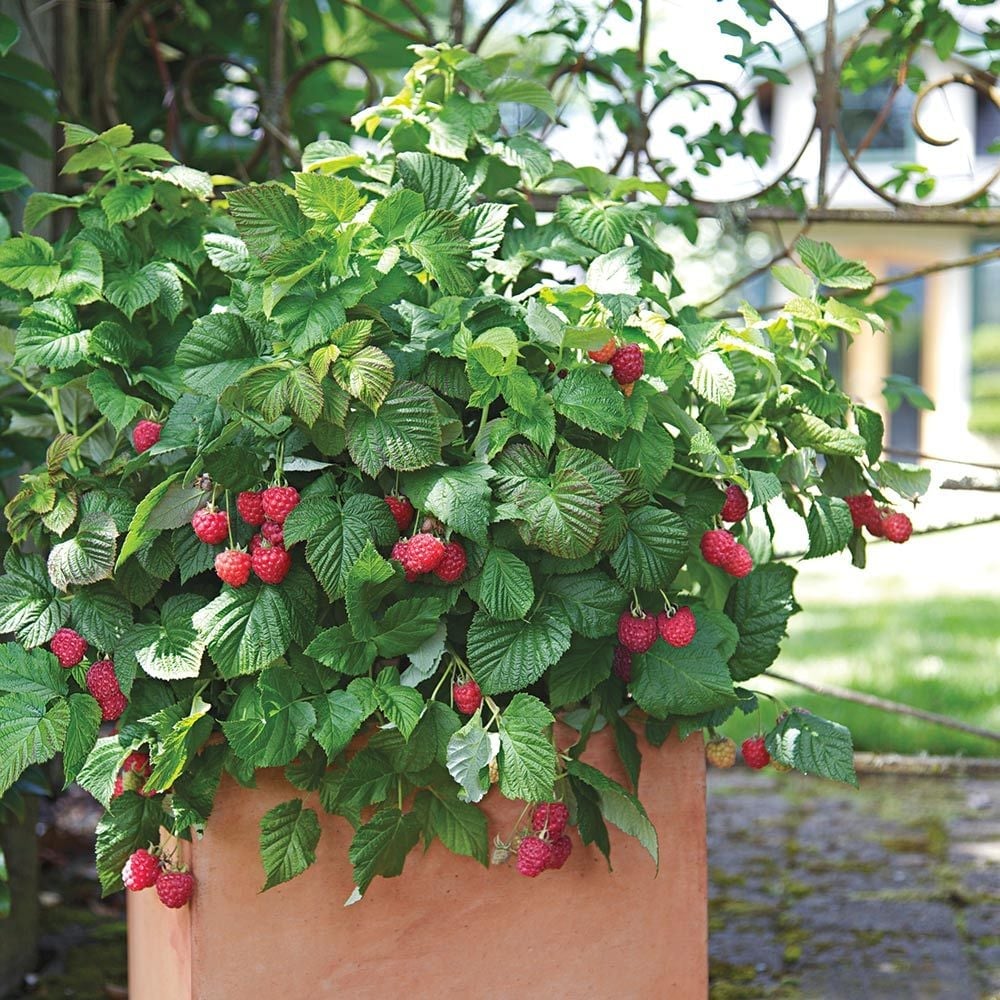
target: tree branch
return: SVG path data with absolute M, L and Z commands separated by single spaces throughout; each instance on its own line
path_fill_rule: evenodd
M 427 39 L 407 29 L 368 9 L 359 0 L 338 0 L 342 5 L 358 11 L 368 19 L 392 32 L 417 43 L 425 43 Z
M 515 7 L 521 0 L 504 0 L 489 18 L 485 21 L 476 34 L 469 46 L 470 51 L 477 52 L 482 45 L 489 34 L 501 19 Z

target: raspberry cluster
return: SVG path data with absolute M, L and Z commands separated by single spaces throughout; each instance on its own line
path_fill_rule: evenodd
M 389 557 L 401 563 L 408 581 L 412 582 L 422 575 L 432 573 L 444 583 L 454 583 L 462 576 L 468 566 L 468 558 L 464 547 L 457 541 L 444 542 L 428 528 L 437 530 L 443 527 L 438 521 L 425 522 L 422 530 L 408 539 L 402 539 L 395 543 Z M 389 504 L 399 525 L 403 524 L 403 518 L 395 514 L 396 508 Z M 413 510 L 412 506 L 406 501 L 409 511 Z M 413 519 L 411 514 L 409 522 Z
M 631 674 L 631 654 L 647 652 L 659 637 L 675 648 L 687 646 L 697 633 L 697 622 L 690 607 L 685 605 L 678 607 L 671 606 L 657 613 L 629 608 L 622 612 L 618 622 L 618 635 L 619 645 L 616 649 L 613 664 L 615 674 L 627 682 Z
M 569 811 L 565 804 L 560 802 L 538 804 L 533 811 L 531 821 L 532 835 L 523 837 L 518 845 L 516 866 L 520 874 L 533 879 L 546 870 L 557 870 L 562 868 L 572 852 L 572 842 L 565 830 L 569 817 Z
M 155 886 L 158 898 L 166 907 L 174 909 L 181 908 L 189 902 L 193 894 L 195 883 L 193 875 L 189 872 L 169 867 L 157 849 L 152 851 L 140 848 L 130 855 L 122 871 L 122 878 L 126 888 L 131 891 L 141 891 Z
M 883 537 L 894 543 L 901 544 L 907 541 L 912 533 L 912 523 L 908 516 L 888 508 L 879 508 L 871 494 L 860 494 L 844 497 L 849 508 L 855 529 L 866 528 L 873 537 Z
M 152 774 L 152 768 L 148 754 L 143 751 L 133 751 L 126 758 L 116 776 L 112 798 L 117 798 L 126 791 L 132 791 L 147 797 L 152 797 L 156 792 L 145 788 L 146 779 Z

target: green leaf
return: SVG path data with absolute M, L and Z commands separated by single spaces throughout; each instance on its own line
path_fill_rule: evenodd
M 230 212 L 240 235 L 255 258 L 265 258 L 284 243 L 298 241 L 305 235 L 307 222 L 294 198 L 280 183 L 268 183 L 261 185 L 254 185 L 231 192 L 228 196 Z
M 635 837 L 651 856 L 658 871 L 659 863 L 658 840 L 655 829 L 639 800 L 625 788 L 595 768 L 578 760 L 569 760 L 566 766 L 567 772 L 576 779 L 593 789 L 597 794 L 601 813 L 606 820 L 628 835 Z
M 417 217 L 425 213 L 426 207 L 423 196 L 417 191 L 403 188 L 395 190 L 376 204 L 369 221 L 387 240 L 398 240 L 405 234 Z
M 453 853 L 473 858 L 486 867 L 489 862 L 489 836 L 487 819 L 482 810 L 469 802 L 463 802 L 434 788 L 419 794 L 428 798 L 428 828 Z
M 193 615 L 204 606 L 204 600 L 196 595 L 184 595 L 172 599 L 164 606 L 160 625 L 151 627 L 149 642 L 135 650 L 135 658 L 145 673 L 160 680 L 177 680 L 185 678 L 194 678 L 199 675 L 206 646 L 206 639 L 193 624 Z
M 26 694 L 42 700 L 47 703 L 54 698 L 65 696 L 68 690 L 67 680 L 68 672 L 62 669 L 53 654 L 41 649 L 26 650 L 16 643 L 9 642 L 0 647 L 0 692 Z
M 251 263 L 250 255 L 246 244 L 238 237 L 222 233 L 206 233 L 203 238 L 205 250 L 212 264 L 224 273 L 232 275 L 243 275 L 250 269 Z
M 170 790 L 187 769 L 189 762 L 193 760 L 212 732 L 214 723 L 208 714 L 212 707 L 196 695 L 187 715 L 183 715 L 184 709 L 179 703 L 166 710 L 171 713 L 171 725 L 165 733 L 160 733 L 161 739 L 153 761 L 153 769 L 144 786 L 146 793 Z M 174 712 L 183 716 L 174 722 Z
M 726 605 L 726 613 L 735 624 L 739 633 L 739 642 L 729 662 L 729 668 L 733 679 L 739 682 L 745 681 L 765 671 L 777 657 L 781 641 L 786 633 L 788 619 L 798 608 L 792 595 L 792 584 L 796 573 L 792 567 L 781 563 L 769 563 L 757 567 L 745 578 L 738 580 L 730 592 Z
M 395 368 L 391 359 L 381 349 L 368 345 L 349 358 L 343 359 L 333 366 L 333 376 L 342 388 L 374 411 L 378 410 L 392 387 L 395 377 Z
M 372 640 L 356 640 L 349 623 L 333 628 L 327 629 L 319 633 L 304 652 L 340 673 L 356 677 L 368 673 L 377 655 L 377 648 Z
M 586 573 L 555 577 L 549 580 L 545 590 L 563 611 L 573 631 L 588 638 L 596 639 L 615 634 L 619 617 L 627 603 L 627 594 L 618 584 L 603 573 L 597 570 Z
M 795 295 L 805 299 L 811 298 L 815 291 L 815 285 L 812 279 L 798 267 L 787 265 L 777 265 L 771 268 L 771 274 L 780 284 Z
M 0 14 L 0 56 L 6 56 L 17 42 L 20 36 L 20 28 L 17 23 L 11 18 L 4 14 Z
M 527 614 L 534 602 L 534 589 L 531 574 L 527 565 L 511 552 L 497 547 L 492 547 L 487 554 L 479 584 L 478 603 L 494 619 L 511 621 L 523 618 Z
M 70 696 L 68 700 L 69 715 L 63 753 L 63 769 L 66 786 L 74 781 L 95 745 L 102 719 L 102 712 L 96 700 L 89 695 L 77 693 Z
M 396 471 L 413 471 L 433 464 L 441 458 L 441 433 L 436 398 L 431 390 L 423 385 L 411 382 L 397 382 L 376 414 L 364 408 L 352 411 L 348 417 L 346 427 L 348 448 L 352 460 L 367 474 L 375 478 L 385 465 Z
M 641 290 L 642 280 L 640 276 L 641 256 L 637 247 L 618 247 L 610 252 L 600 255 L 592 261 L 587 270 L 586 285 L 598 294 L 635 296 Z
M 524 693 L 517 693 L 499 718 L 501 745 L 498 761 L 500 788 L 506 798 L 523 799 L 530 802 L 552 799 L 556 771 L 557 757 L 549 732 L 554 717 L 539 699 Z
M 401 874 L 408 853 L 417 843 L 420 833 L 420 823 L 413 813 L 405 814 L 394 808 L 386 808 L 379 811 L 369 822 L 358 829 L 351 844 L 349 855 L 359 893 L 363 895 L 376 875 L 391 877 Z
M 720 354 L 709 352 L 697 357 L 692 363 L 691 385 L 695 392 L 708 401 L 725 409 L 735 398 L 736 390 L 736 377 Z
M 38 237 L 27 235 L 9 239 L 0 244 L 0 282 L 14 289 L 27 290 L 36 298 L 42 298 L 50 294 L 55 288 L 60 275 L 60 267 L 48 242 Z
M 906 499 L 914 501 L 928 491 L 931 477 L 929 469 L 884 460 L 871 472 L 877 486 L 881 489 L 891 490 Z
M 97 248 L 84 239 L 75 239 L 70 244 L 66 267 L 57 284 L 54 294 L 64 298 L 75 304 L 87 304 L 97 301 L 101 296 L 103 287 L 104 275 L 103 261 Z M 92 332 L 91 337 L 90 350 L 94 350 L 94 337 Z
M 161 797 L 147 797 L 134 792 L 126 792 L 110 803 L 110 808 L 98 823 L 96 848 L 97 870 L 104 895 L 123 890 L 121 871 L 130 855 L 139 848 L 148 848 L 150 843 L 159 843 L 161 823 L 165 820 Z
M 484 92 L 487 99 L 495 103 L 516 103 L 527 104 L 540 110 L 553 120 L 557 113 L 557 105 L 547 87 L 538 81 L 526 79 L 503 79 L 495 82 Z
M 814 774 L 858 787 L 858 782 L 854 767 L 852 738 L 848 729 L 837 723 L 822 718 L 802 708 L 793 708 L 781 716 L 775 728 L 765 736 L 767 748 L 773 758 L 806 774 Z
M 304 748 L 316 723 L 316 716 L 311 704 L 300 699 L 301 688 L 285 667 L 278 666 L 264 673 L 259 680 L 257 687 L 244 688 L 235 702 L 228 718 L 221 725 L 233 753 L 256 768 L 286 765 Z
M 489 789 L 488 782 L 484 783 L 481 777 L 481 772 L 489 763 L 491 752 L 489 737 L 482 724 L 481 711 L 477 710 L 475 714 L 456 732 L 449 739 L 446 755 L 446 766 L 453 779 L 462 786 L 467 801 L 471 803 L 479 802 Z
M 714 710 L 734 701 L 733 683 L 726 663 L 735 640 L 732 625 L 717 613 L 711 613 L 696 605 L 694 612 L 699 627 L 694 638 L 687 646 L 677 649 L 658 639 L 648 652 L 633 658 L 633 677 L 630 688 L 636 703 L 656 718 L 665 718 L 670 715 L 693 715 Z
M 436 632 L 439 622 L 446 613 L 447 605 L 443 600 L 420 598 L 400 601 L 389 607 L 378 624 L 379 631 L 373 638 L 380 656 L 390 658 L 410 653 Z
M 413 222 L 407 231 L 402 247 L 405 251 L 415 257 L 446 294 L 460 295 L 467 293 L 472 289 L 474 282 L 466 264 L 472 258 L 472 247 L 461 233 L 457 217 L 452 210 L 442 210 L 428 212 Z
M 260 671 L 285 652 L 292 641 L 302 642 L 315 622 L 315 594 L 313 585 L 307 573 L 294 569 L 278 587 L 252 582 L 241 588 L 225 590 L 214 600 L 194 615 L 192 620 L 222 676 L 228 678 Z
M 310 173 L 294 173 L 295 187 L 295 196 L 304 215 L 313 220 L 324 222 L 331 221 L 342 223 L 351 221 L 365 202 L 361 194 L 350 180 L 315 172 Z
M 622 585 L 628 589 L 657 590 L 668 586 L 685 560 L 688 550 L 688 534 L 683 519 L 671 511 L 646 505 L 629 515 L 625 536 L 611 556 L 611 562 Z
M 93 397 L 95 405 L 100 413 L 108 418 L 115 430 L 119 433 L 135 419 L 145 404 L 142 399 L 127 395 L 117 384 L 109 372 L 105 370 L 97 370 L 90 375 L 87 381 L 87 387 Z
M 489 480 L 494 473 L 489 466 L 479 463 L 472 463 L 462 466 L 431 470 L 405 477 L 407 495 L 420 509 L 437 517 L 455 532 L 482 544 L 487 542 L 487 529 L 491 519 L 491 493 Z
M 36 303 L 18 329 L 14 362 L 22 366 L 34 365 L 56 369 L 70 368 L 85 359 L 88 351 L 90 331 L 80 330 L 74 311 L 67 303 L 55 299 Z
M 831 426 L 812 414 L 797 412 L 789 419 L 786 430 L 789 440 L 799 448 L 811 447 L 823 454 L 859 457 L 865 453 L 866 447 L 865 440 L 859 435 L 842 428 Z
M 104 291 L 106 299 L 115 306 L 130 319 L 139 310 L 155 302 L 160 295 L 161 287 L 156 267 L 151 263 L 136 271 L 122 271 L 107 275 Z
M 77 773 L 76 782 L 90 793 L 107 809 L 111 804 L 116 777 L 123 761 L 129 751 L 116 736 L 108 736 L 96 740 L 82 767 Z
M 427 211 L 445 210 L 460 216 L 470 206 L 471 196 L 469 185 L 461 171 L 451 163 L 429 154 L 417 152 L 403 152 L 397 157 L 396 166 L 405 188 L 421 193 Z
M 243 373 L 258 364 L 261 346 L 256 335 L 251 331 L 237 314 L 229 312 L 218 312 L 199 317 L 177 347 L 175 361 L 184 372 L 185 383 L 193 390 L 206 396 L 217 397 L 230 385 L 237 381 Z
M 30 765 L 46 763 L 63 747 L 69 722 L 69 709 L 67 700 L 60 698 L 47 708 L 45 700 L 31 695 L 17 693 L 0 696 L 0 798 L 4 795 Z
M 109 191 L 102 199 L 101 204 L 109 224 L 116 225 L 135 218 L 141 215 L 151 206 L 153 197 L 153 186 L 148 184 L 139 187 L 128 184 L 118 184 Z
M 318 817 L 314 810 L 305 808 L 302 800 L 297 798 L 275 806 L 264 815 L 260 822 L 260 853 L 266 877 L 264 891 L 298 876 L 316 861 L 315 851 L 321 832 Z
M 652 491 L 658 488 L 673 465 L 675 452 L 674 439 L 661 424 L 648 419 L 641 431 L 628 430 L 610 447 L 610 458 L 618 470 L 637 468 L 640 472 L 642 484 L 646 489 Z
M 415 686 L 432 676 L 435 672 L 445 651 L 447 633 L 446 624 L 442 621 L 438 625 L 433 634 L 426 639 L 415 649 L 408 653 L 409 665 L 403 673 L 400 682 L 409 686 Z
M 550 670 L 547 676 L 550 705 L 563 706 L 582 700 L 611 675 L 613 644 L 604 639 L 598 640 L 589 640 L 574 636 L 569 650 Z
M 420 719 L 424 704 L 424 698 L 414 688 L 392 683 L 392 676 L 399 677 L 392 669 L 386 667 L 378 677 L 375 687 L 375 695 L 379 706 L 389 720 L 402 733 L 404 740 L 409 740 Z
M 316 714 L 316 727 L 312 735 L 327 754 L 328 759 L 332 761 L 346 748 L 364 720 L 364 714 L 360 703 L 352 692 L 342 690 L 334 690 L 317 697 L 311 702 Z
M 816 241 L 803 236 L 796 241 L 795 247 L 804 264 L 819 280 L 822 284 L 835 288 L 868 289 L 874 284 L 875 276 L 860 262 L 845 260 L 829 243 Z
M 481 611 L 476 613 L 468 632 L 467 645 L 470 668 L 485 694 L 494 694 L 526 688 L 540 678 L 547 668 L 556 662 L 569 648 L 571 633 L 569 626 L 562 620 L 542 610 L 536 613 L 530 620 L 498 621 Z
M 552 393 L 556 411 L 578 426 L 616 439 L 627 429 L 628 421 L 624 398 L 619 386 L 595 367 L 573 369 L 565 379 L 559 381 Z
M 68 622 L 70 611 L 69 604 L 60 599 L 49 578 L 44 560 L 37 554 L 22 555 L 16 548 L 10 547 L 3 562 L 6 572 L 0 579 L 0 633 L 14 633 L 21 644 L 29 649 L 47 642 L 58 629 Z
M 520 529 L 525 541 L 561 558 L 571 559 L 580 557 L 592 550 L 597 541 L 601 525 L 601 504 L 596 491 L 582 475 L 570 469 L 565 469 L 550 477 L 548 486 L 540 483 L 531 486 L 520 495 L 516 502 L 524 521 Z
M 809 548 L 805 558 L 813 558 L 822 557 L 839 551 L 846 547 L 850 540 L 853 532 L 853 524 L 852 517 L 846 503 L 842 499 L 823 496 L 813 497 L 806 520 L 809 542 Z
M 24 208 L 22 224 L 25 232 L 29 233 L 37 227 L 40 222 L 55 212 L 68 207 L 75 207 L 83 203 L 85 195 L 70 196 L 50 193 L 38 193 L 30 194 Z
M 114 649 L 118 641 L 132 623 L 132 606 L 123 601 L 118 589 L 110 584 L 99 584 L 76 590 L 71 601 L 71 624 L 81 635 L 86 636 L 93 646 L 106 650 Z
M 7 164 L 0 164 L 0 192 L 5 192 L 15 190 L 21 187 L 32 185 L 29 177 L 19 170 Z
M 82 516 L 77 534 L 73 539 L 59 543 L 51 549 L 47 563 L 50 580 L 57 589 L 65 592 L 70 585 L 88 584 L 110 577 L 114 568 L 118 530 L 110 514 L 94 511 Z

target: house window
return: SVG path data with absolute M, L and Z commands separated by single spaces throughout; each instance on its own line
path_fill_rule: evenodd
M 890 343 L 890 373 L 908 377 L 919 385 L 921 362 L 921 347 L 925 301 L 925 283 L 922 277 L 902 282 L 894 286 L 911 300 L 902 313 L 898 322 L 892 327 Z M 918 452 L 920 443 L 920 412 L 905 399 L 889 416 L 888 448 L 890 452 Z M 889 269 L 889 274 L 900 274 L 908 268 L 894 267 Z
M 990 146 L 1000 144 L 1000 108 L 988 95 L 977 89 L 976 94 L 975 125 L 975 134 L 976 154 L 980 156 L 997 155 L 997 151 L 990 152 Z
M 889 100 L 893 85 L 888 80 L 875 85 L 860 93 L 846 90 L 841 93 L 841 125 L 848 145 L 852 152 L 857 149 Z M 864 152 L 887 155 L 907 154 L 912 152 L 914 139 L 910 119 L 914 98 L 912 92 L 904 86 L 893 97 L 887 117 L 866 147 Z
M 991 437 L 1000 437 L 1000 260 L 996 259 L 978 264 L 973 270 L 973 327 L 971 347 L 971 406 L 969 430 Z M 978 243 L 973 249 L 977 254 L 1000 246 L 1000 243 Z

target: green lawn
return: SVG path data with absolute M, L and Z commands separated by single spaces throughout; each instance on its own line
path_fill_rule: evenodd
M 1000 731 L 1000 600 L 995 571 L 999 526 L 979 526 L 911 540 L 906 549 L 884 545 L 872 550 L 871 569 L 862 573 L 830 560 L 800 564 L 799 599 L 805 610 L 793 618 L 775 669 L 786 675 L 856 690 L 953 717 L 995 731 Z M 824 698 L 778 682 L 750 682 L 749 686 L 773 692 L 789 704 L 799 704 L 851 728 L 857 749 L 888 752 L 1000 756 L 1000 743 L 836 699 Z M 738 740 L 755 730 L 755 718 L 730 720 L 724 730 Z M 774 708 L 763 698 L 765 726 L 774 718 Z

